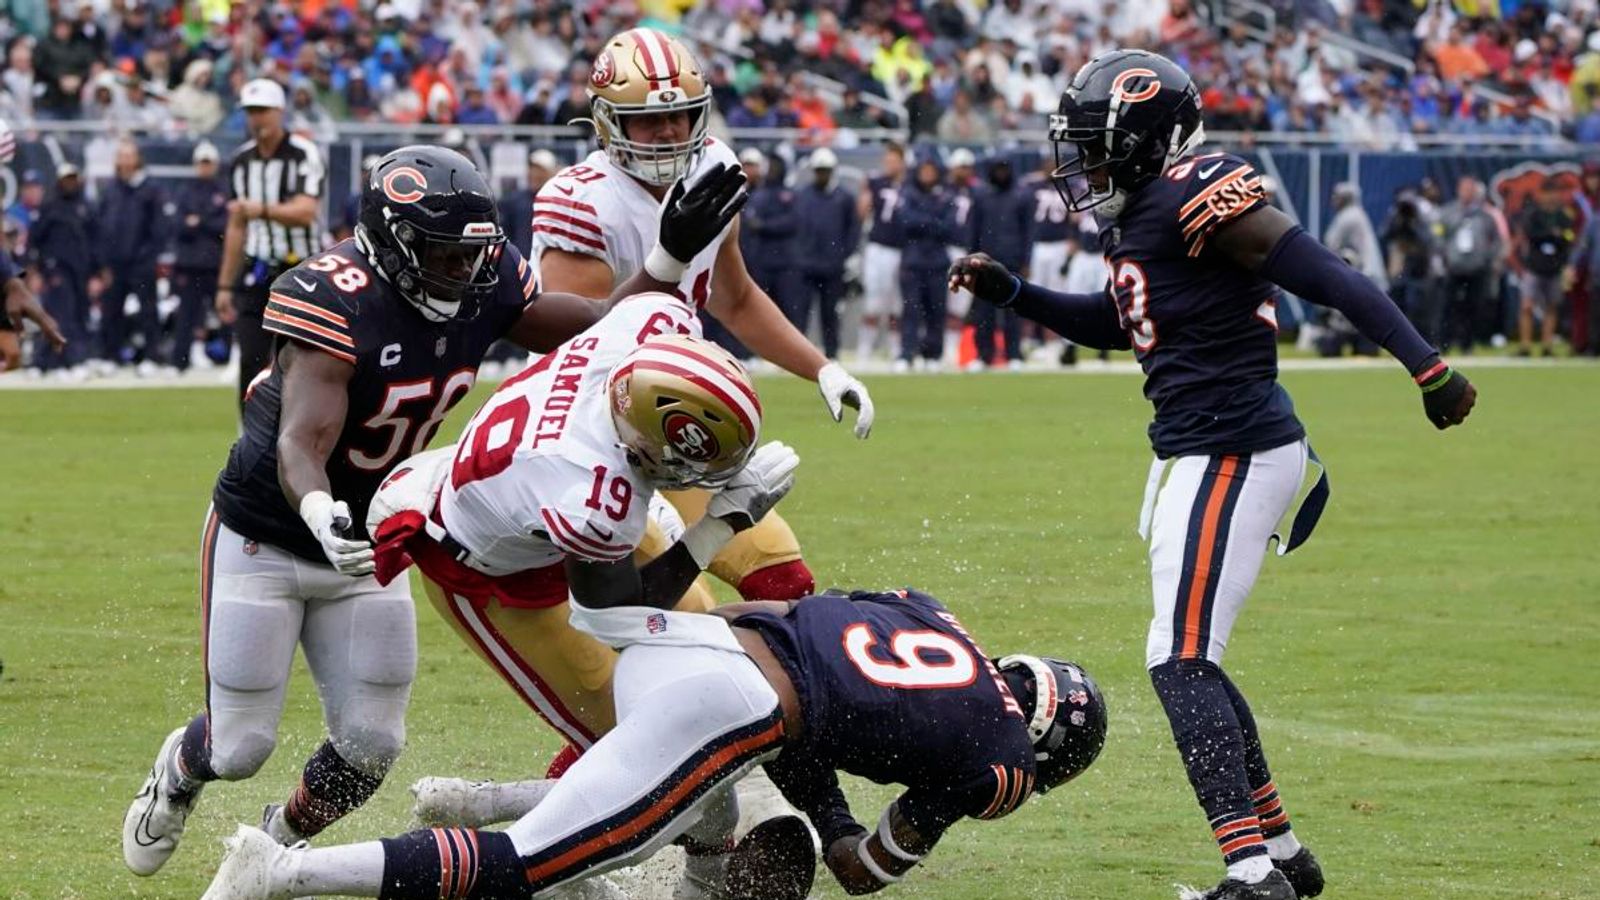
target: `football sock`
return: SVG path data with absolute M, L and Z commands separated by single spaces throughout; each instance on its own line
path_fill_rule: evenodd
M 1267 850 L 1252 800 L 1246 772 L 1243 735 L 1220 669 L 1208 660 L 1185 659 L 1166 662 L 1149 670 L 1153 685 L 1165 711 L 1197 799 L 1208 817 L 1216 841 L 1232 876 L 1253 883 L 1248 876 L 1260 870 L 1260 865 L 1244 866 L 1236 875 L 1234 867 L 1255 856 L 1270 870 Z
M 1249 780 L 1253 810 L 1260 822 L 1263 837 L 1267 839 L 1271 851 L 1274 839 L 1291 831 L 1289 816 L 1281 801 L 1265 757 L 1255 720 L 1243 695 L 1225 674 L 1221 672 L 1223 685 L 1228 694 L 1241 730 L 1244 744 L 1246 774 Z M 1299 843 L 1291 838 L 1294 847 L 1285 856 L 1273 851 L 1274 858 L 1284 859 L 1299 851 Z
M 1263 855 L 1254 855 L 1227 866 L 1227 877 L 1249 884 L 1255 884 L 1260 882 L 1270 875 L 1274 869 L 1268 857 Z
M 452 828 L 437 828 L 411 832 L 396 838 L 382 840 L 383 865 L 381 897 L 385 900 L 515 900 L 532 896 L 532 892 L 521 860 L 510 836 L 502 832 Z M 327 891 L 319 886 L 307 886 L 308 890 Z
M 892 359 L 900 358 L 902 348 L 898 318 L 891 317 L 888 332 L 889 356 Z
M 300 782 L 285 804 L 283 812 L 285 820 L 292 829 L 305 837 L 310 838 L 367 801 L 381 784 L 381 776 L 370 775 L 355 767 L 341 757 L 330 741 L 325 741 L 306 763 Z
M 208 739 L 209 723 L 206 713 L 201 713 L 191 720 L 178 746 L 176 764 L 168 766 L 166 790 L 171 794 L 181 794 L 191 792 L 209 781 L 216 781 L 218 777 L 210 765 Z
M 376 896 L 383 885 L 386 862 L 384 844 L 378 841 L 370 841 L 322 849 L 306 848 L 289 850 L 289 864 L 274 873 L 274 889 L 290 891 L 296 897 L 323 894 L 366 896 Z M 276 881 L 280 871 L 284 880 Z
M 1299 853 L 1302 846 L 1291 829 L 1266 839 L 1270 857 L 1275 860 L 1287 860 Z

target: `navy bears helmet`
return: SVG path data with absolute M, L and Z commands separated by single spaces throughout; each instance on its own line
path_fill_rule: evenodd
M 1075 778 L 1094 762 L 1104 745 L 1107 731 L 1107 708 L 1103 695 L 1093 679 L 1079 665 L 1051 658 L 1026 655 L 1012 655 L 993 661 L 1023 708 L 1036 757 L 1036 792 L 1042 794 Z
M 470 160 L 451 149 L 414 144 L 388 153 L 371 168 L 362 196 L 355 237 L 376 271 L 430 322 L 471 320 L 498 283 L 498 260 L 506 238 L 499 219 L 499 211 L 487 181 Z
M 1050 116 L 1048 135 L 1054 145 L 1057 165 L 1052 178 L 1071 211 L 1094 210 L 1113 218 L 1122 210 L 1128 195 L 1162 175 L 1176 161 L 1193 152 L 1204 139 L 1199 92 L 1187 72 L 1165 57 L 1148 51 L 1120 49 L 1095 57 L 1079 69 L 1062 95 L 1057 114 Z

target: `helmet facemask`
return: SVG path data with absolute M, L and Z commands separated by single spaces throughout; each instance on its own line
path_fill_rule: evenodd
M 1116 127 L 1109 113 L 1083 112 L 1050 115 L 1048 135 L 1053 144 L 1056 166 L 1052 173 L 1053 184 L 1072 212 L 1094 211 L 1109 217 L 1120 215 L 1130 193 L 1166 173 L 1173 164 L 1193 152 L 1204 140 L 1204 126 L 1196 126 L 1185 139 L 1182 123 L 1175 124 L 1170 135 L 1160 144 L 1153 137 L 1145 138 L 1126 128 Z M 1103 187 L 1097 188 L 1091 175 L 1102 173 L 1106 176 Z
M 709 93 L 690 99 L 683 90 L 667 89 L 651 92 L 649 102 L 638 104 L 619 104 L 600 96 L 592 97 L 591 110 L 596 128 L 601 134 L 606 152 L 615 165 L 647 183 L 658 186 L 669 186 L 690 172 L 704 149 L 707 137 Z M 629 116 L 677 112 L 684 111 L 689 115 L 689 136 L 685 141 L 659 144 L 632 140 L 627 136 L 626 121 Z

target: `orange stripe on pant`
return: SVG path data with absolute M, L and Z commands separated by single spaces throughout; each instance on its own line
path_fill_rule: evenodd
M 667 794 L 647 807 L 640 815 L 557 857 L 527 869 L 527 880 L 538 883 L 557 872 L 582 865 L 583 861 L 623 842 L 665 817 L 674 813 L 686 798 L 712 773 L 737 757 L 748 755 L 779 743 L 783 739 L 784 725 L 779 718 L 766 730 L 726 746 L 701 762 Z
M 214 569 L 214 554 L 217 536 L 220 529 L 220 519 L 215 510 L 211 508 L 203 531 L 201 554 L 200 581 L 200 592 L 202 623 L 202 663 L 205 682 L 207 712 L 209 713 L 210 682 L 209 669 L 209 627 Z
M 1184 637 L 1179 658 L 1198 658 L 1204 654 L 1205 648 L 1199 647 L 1200 621 L 1209 580 L 1213 552 L 1222 552 L 1224 548 L 1215 547 L 1221 512 L 1238 463 L 1238 456 L 1228 456 L 1223 458 L 1210 492 L 1205 501 L 1205 510 L 1195 559 L 1194 576 L 1186 599 Z

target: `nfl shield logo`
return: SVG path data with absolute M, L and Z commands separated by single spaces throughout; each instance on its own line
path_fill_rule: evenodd
M 446 337 L 442 336 L 438 338 L 435 349 L 436 356 L 441 357 L 445 354 L 446 350 L 447 341 Z
M 663 613 L 652 613 L 646 617 L 646 626 L 649 633 L 653 635 L 657 635 L 663 633 L 667 630 L 667 619 Z

